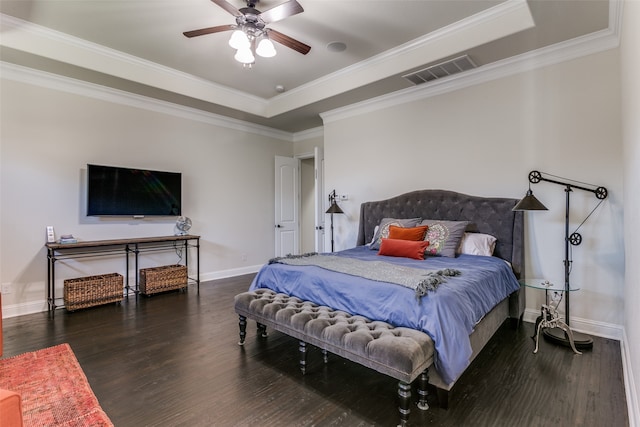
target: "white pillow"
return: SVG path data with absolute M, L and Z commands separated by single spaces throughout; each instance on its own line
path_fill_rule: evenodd
M 495 244 L 497 239 L 493 236 L 487 234 L 477 233 L 471 233 L 465 232 L 462 240 L 459 246 L 459 253 L 463 254 L 492 256 L 495 248 Z

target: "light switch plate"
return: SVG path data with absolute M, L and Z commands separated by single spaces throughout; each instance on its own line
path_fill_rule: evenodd
M 54 243 L 55 241 L 55 236 L 54 227 L 52 226 L 48 226 L 46 227 L 47 241 L 49 243 Z

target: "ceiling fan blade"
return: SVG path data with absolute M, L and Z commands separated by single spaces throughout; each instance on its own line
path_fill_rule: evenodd
M 297 51 L 302 54 L 305 55 L 310 51 L 311 47 L 303 43 L 284 34 L 272 29 L 268 29 L 268 35 L 270 39 L 279 43 L 285 46 Z
M 183 33 L 185 36 L 190 38 L 193 37 L 210 34 L 219 32 L 228 31 L 235 29 L 236 25 L 223 25 L 196 30 L 188 31 Z
M 290 16 L 300 13 L 304 11 L 303 7 L 295 0 L 291 0 L 260 13 L 260 18 L 266 23 L 272 23 L 283 19 Z
M 210 0 L 231 14 L 235 16 L 237 16 L 241 15 L 241 12 L 234 6 L 230 3 L 224 0 Z

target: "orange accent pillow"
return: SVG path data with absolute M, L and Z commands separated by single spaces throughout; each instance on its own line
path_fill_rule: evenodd
M 392 239 L 382 238 L 380 249 L 377 255 L 382 255 L 398 257 L 405 257 L 414 259 L 423 260 L 425 255 L 425 250 L 429 245 L 429 241 L 416 241 L 396 239 Z
M 428 226 L 419 226 L 407 228 L 390 225 L 389 228 L 389 232 L 388 239 L 395 239 L 415 241 L 420 241 L 424 240 L 425 235 L 428 229 Z

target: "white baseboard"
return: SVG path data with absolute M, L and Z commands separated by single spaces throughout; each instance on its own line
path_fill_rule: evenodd
M 623 329 L 623 338 L 621 341 L 621 351 L 623 367 L 623 372 L 625 387 L 625 392 L 628 410 L 629 422 L 629 427 L 640 427 L 640 411 L 638 390 L 634 380 L 633 366 L 631 362 L 631 356 L 629 353 L 629 347 L 626 345 L 627 341 L 626 329 Z
M 2 318 L 8 318 L 47 311 L 47 304 L 45 299 L 40 301 L 34 301 L 25 303 L 9 305 L 2 305 Z
M 571 328 L 579 332 L 610 339 L 623 340 L 623 326 L 601 322 L 580 318 L 571 318 Z M 47 304 L 45 300 L 2 306 L 2 317 L 7 318 L 47 311 Z M 200 276 L 201 283 L 208 281 L 254 273 L 258 272 L 263 264 L 239 268 L 206 273 L 202 273 Z M 533 309 L 526 309 L 523 316 L 523 320 L 527 322 L 534 323 L 540 312 Z
M 626 332 L 623 326 L 579 318 L 571 318 L 571 327 L 573 330 L 595 336 L 612 339 L 620 341 L 626 399 L 628 409 L 629 423 L 630 427 L 640 427 L 640 408 L 638 402 L 639 397 L 635 383 L 629 350 L 627 343 L 627 339 Z M 536 318 L 540 315 L 540 310 L 526 309 L 523 318 L 524 321 L 535 323 Z
M 249 266 L 245 267 L 206 273 L 200 275 L 200 280 L 201 282 L 220 279 L 225 278 L 234 277 L 247 274 L 256 273 L 264 264 Z
M 2 318 L 8 318 L 48 311 L 47 301 L 45 300 L 16 304 L 2 306 Z M 200 279 L 201 283 L 207 281 L 238 276 L 255 273 L 261 268 L 263 264 L 250 266 L 240 268 L 206 273 L 200 273 Z M 249 284 L 248 282 L 247 287 L 248 289 Z
M 633 371 L 627 341 L 625 328 L 618 325 L 592 321 L 586 319 L 576 318 L 571 320 L 571 327 L 577 331 L 601 337 L 619 340 L 621 344 L 621 351 L 625 389 L 630 427 L 640 427 L 640 410 L 637 389 L 635 385 Z M 21 304 L 2 306 L 3 318 L 7 318 L 47 311 L 46 300 Z M 201 274 L 200 278 L 201 282 L 255 273 L 263 266 L 256 265 L 236 269 L 232 269 Z M 534 323 L 540 312 L 532 309 L 526 309 L 523 316 L 524 321 Z
M 622 341 L 623 337 L 623 327 L 619 325 L 591 320 L 582 318 L 571 317 L 571 329 L 583 333 L 600 337 Z M 524 313 L 523 320 L 528 322 L 535 323 L 536 318 L 540 315 L 540 310 L 526 309 Z

